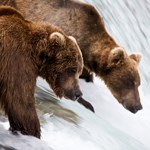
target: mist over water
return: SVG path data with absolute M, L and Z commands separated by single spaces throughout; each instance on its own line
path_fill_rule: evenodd
M 150 67 L 149 69 L 150 61 L 150 28 L 150 0 L 85 0 L 84 1 L 93 5 L 96 7 L 103 19 L 108 32 L 117 42 L 121 46 L 130 54 L 134 52 L 141 53 L 142 57 L 139 67 L 141 78 L 141 85 L 139 89 L 143 109 L 137 113 L 133 114 L 123 108 L 111 94 L 102 81 L 96 77 L 95 78 L 94 83 L 87 83 L 80 79 L 81 87 L 85 99 L 91 102 L 95 109 L 95 114 L 94 114 L 76 102 L 64 99 L 58 100 L 49 88 L 46 82 L 39 78 L 37 82 L 38 87 L 35 95 L 37 99 L 37 109 L 41 123 L 42 141 L 35 138 L 21 135 L 17 136 L 10 134 L 7 130 L 9 126 L 7 119 L 0 117 L 0 150 L 12 149 L 23 150 L 78 150 L 150 150 L 150 95 L 149 91 L 150 87 Z

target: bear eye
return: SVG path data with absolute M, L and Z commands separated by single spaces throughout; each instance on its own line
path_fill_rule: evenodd
M 77 72 L 77 68 L 68 68 L 67 71 L 69 75 L 72 75 L 76 73 Z

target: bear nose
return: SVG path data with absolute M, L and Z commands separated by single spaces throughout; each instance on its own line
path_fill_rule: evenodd
M 78 99 L 83 95 L 81 91 L 76 91 L 75 94 L 75 99 L 77 100 Z
M 142 105 L 139 105 L 135 107 L 136 112 L 137 111 L 142 109 Z
M 134 113 L 135 113 L 142 109 L 142 105 L 138 105 L 134 107 L 132 111 Z

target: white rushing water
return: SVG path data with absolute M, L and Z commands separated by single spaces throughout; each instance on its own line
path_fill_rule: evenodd
M 150 54 L 149 50 L 150 46 L 150 1 L 148 0 L 86 0 L 84 1 L 95 6 L 103 18 L 106 27 L 108 31 L 121 46 L 124 47 L 129 54 L 133 52 L 140 52 L 143 56 L 139 66 L 139 70 L 141 75 L 141 85 L 139 90 L 143 109 L 136 114 L 132 114 L 123 108 L 114 98 L 101 80 L 96 77 L 94 83 L 87 83 L 82 80 L 80 80 L 82 90 L 84 94 L 84 98 L 90 102 L 95 107 L 95 114 L 86 109 L 78 103 L 67 100 L 58 101 L 58 100 L 47 102 L 43 100 L 39 105 L 43 106 L 39 114 L 41 118 L 42 141 L 32 137 L 19 135 L 19 137 L 10 134 L 7 130 L 9 126 L 7 121 L 5 122 L 0 122 L 0 150 L 2 150 L 1 145 L 19 150 L 67 150 L 150 150 L 150 99 L 149 101 L 150 95 L 149 91 L 150 87 L 150 67 L 149 69 L 150 61 Z M 53 93 L 43 92 L 49 90 L 48 86 L 43 80 L 39 78 L 37 84 L 44 91 L 40 90 L 43 94 L 40 98 L 39 94 L 35 95 L 40 99 L 47 99 Z

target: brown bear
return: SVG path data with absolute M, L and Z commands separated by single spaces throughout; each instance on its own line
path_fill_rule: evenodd
M 136 54 L 128 55 L 123 48 L 120 47 L 115 41 L 107 32 L 103 23 L 102 19 L 95 8 L 88 4 L 83 3 L 77 0 L 41 0 L 5 0 L 1 0 L 1 4 L 10 5 L 16 8 L 23 13 L 25 17 L 34 21 L 42 21 L 51 22 L 56 25 L 63 29 L 66 33 L 71 35 L 76 38 L 82 52 L 84 60 L 85 68 L 88 69 L 84 73 L 82 77 L 85 77 L 87 81 L 92 81 L 92 75 L 88 72 L 93 72 L 102 79 L 115 97 L 124 107 L 133 113 L 135 113 L 142 108 L 140 101 L 139 93 L 138 88 L 140 84 L 140 79 L 139 74 L 137 69 L 137 65 L 140 59 L 140 55 Z
M 57 96 L 61 97 L 63 96 L 70 99 L 75 100 L 82 95 L 78 83 L 78 78 L 82 71 L 83 67 L 83 59 L 78 45 L 75 39 L 71 36 L 67 36 L 59 29 L 54 26 L 48 24 L 36 23 L 29 21 L 24 19 L 22 15 L 14 9 L 8 6 L 1 6 L 0 9 L 0 105 L 8 117 L 10 125 L 10 130 L 14 132 L 19 130 L 22 134 L 31 135 L 40 138 L 40 126 L 35 107 L 34 94 L 36 83 L 36 79 L 39 75 L 46 80 L 55 92 Z

